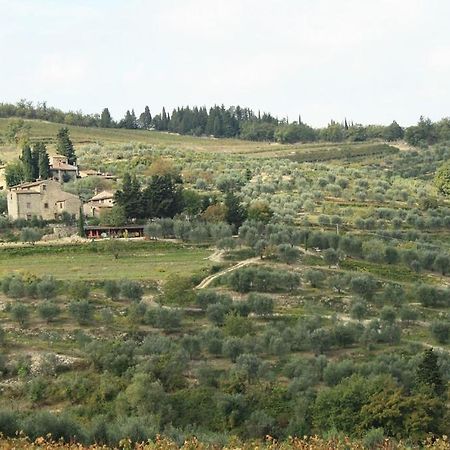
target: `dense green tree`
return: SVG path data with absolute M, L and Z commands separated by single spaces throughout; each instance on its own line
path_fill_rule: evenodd
M 115 192 L 115 201 L 117 205 L 123 208 L 125 215 L 127 219 L 139 218 L 142 217 L 142 196 L 140 188 L 140 183 L 135 175 L 131 176 L 128 172 L 123 176 L 122 187 L 123 188 Z
M 420 388 L 420 385 L 425 385 L 429 387 L 434 391 L 436 395 L 441 396 L 446 392 L 446 387 L 441 374 L 438 364 L 438 357 L 432 348 L 429 348 L 424 351 L 416 370 L 416 383 Z
M 7 142 L 12 143 L 17 145 L 21 143 L 24 144 L 28 142 L 29 140 L 31 125 L 27 123 L 22 119 L 13 119 L 8 122 L 6 130 L 5 135 Z
M 183 205 L 183 194 L 182 186 L 179 179 L 169 174 L 165 175 L 156 175 L 152 176 L 147 186 L 142 193 L 143 205 L 143 213 L 145 217 L 152 218 L 157 217 L 161 218 L 168 217 L 172 218 L 177 214 L 182 211 Z
M 390 125 L 384 128 L 383 135 L 384 139 L 390 142 L 398 140 L 403 138 L 404 134 L 404 131 L 402 127 L 394 120 Z
M 148 129 L 150 129 L 152 122 L 152 118 L 149 107 L 145 106 L 144 112 L 140 115 L 138 122 L 139 128 Z
M 50 177 L 50 163 L 49 158 L 45 144 L 41 142 L 39 142 L 34 145 L 33 149 L 38 153 L 37 162 L 37 166 L 38 178 L 45 180 Z
M 27 144 L 22 148 L 21 162 L 22 160 L 23 169 L 23 173 L 24 181 L 27 182 L 33 181 L 33 175 L 35 171 L 33 165 L 33 160 L 31 151 L 31 147 Z
M 425 119 L 422 115 L 419 121 L 416 126 L 412 126 L 406 129 L 405 136 L 407 143 L 413 146 L 424 147 L 436 143 L 438 138 L 436 128 L 429 118 Z
M 104 108 L 102 111 L 100 118 L 100 127 L 105 128 L 111 128 L 113 125 L 112 119 L 108 108 Z
M 163 293 L 163 299 L 164 303 L 173 304 L 189 304 L 193 302 L 195 298 L 193 290 L 192 291 L 193 285 L 192 280 L 188 277 L 183 276 L 175 274 L 171 274 L 173 275 L 169 276 L 164 286 Z
M 74 148 L 73 144 L 70 138 L 69 129 L 66 127 L 60 128 L 57 134 L 56 150 L 58 154 L 62 155 L 67 157 L 68 163 L 73 165 L 76 164 L 77 159 Z
M 14 186 L 20 184 L 24 181 L 24 168 L 22 163 L 19 159 L 6 165 L 5 172 L 5 177 L 6 183 L 8 187 Z
M 247 211 L 241 204 L 238 197 L 232 192 L 228 192 L 226 195 L 225 200 L 226 214 L 225 219 L 229 224 L 234 226 L 236 230 L 242 225 L 245 220 L 247 215 Z
M 119 122 L 119 126 L 120 128 L 133 129 L 137 129 L 138 125 L 134 110 L 131 111 L 127 110 L 125 115 L 123 119 Z

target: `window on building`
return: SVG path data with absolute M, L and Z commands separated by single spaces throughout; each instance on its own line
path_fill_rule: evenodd
M 60 209 L 63 209 L 63 204 L 61 201 L 60 205 Z
M 29 209 L 31 209 L 31 203 L 29 202 L 26 203 L 26 208 Z
M 42 186 L 42 190 L 46 191 L 44 190 L 46 190 L 46 186 L 44 183 Z
M 26 216 L 27 220 L 31 220 L 32 217 L 31 214 L 27 214 Z
M 48 209 L 49 206 L 48 203 L 44 203 L 44 208 L 47 209 Z

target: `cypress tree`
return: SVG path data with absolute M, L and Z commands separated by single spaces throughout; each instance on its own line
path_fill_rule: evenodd
M 32 158 L 32 162 L 33 180 L 35 180 L 40 177 L 39 176 L 39 164 L 40 144 L 42 143 L 36 143 L 33 147 L 31 153 Z
M 136 176 L 131 177 L 129 173 L 125 173 L 122 185 L 122 189 L 116 192 L 115 197 L 116 203 L 124 208 L 125 214 L 127 219 L 138 218 L 142 217 L 142 196 L 140 188 L 140 184 Z
M 140 127 L 144 129 L 149 129 L 151 126 L 152 121 L 152 117 L 148 106 L 145 106 L 144 112 L 140 115 L 139 122 Z
M 112 125 L 112 119 L 108 108 L 104 108 L 101 114 L 100 123 L 100 127 L 106 128 L 110 128 Z
M 85 223 L 84 218 L 83 209 L 81 206 L 79 211 L 78 228 L 78 232 L 80 237 L 85 237 L 85 233 L 84 226 Z
M 446 390 L 446 387 L 439 369 L 438 362 L 438 358 L 431 347 L 425 350 L 422 359 L 418 365 L 416 373 L 416 382 L 419 387 L 425 385 L 429 387 L 434 391 L 437 396 L 443 396 Z
M 216 137 L 221 137 L 223 134 L 223 128 L 222 121 L 219 115 L 216 115 L 215 120 L 214 118 L 213 135 Z
M 68 160 L 68 164 L 72 164 L 72 165 L 76 164 L 76 157 L 73 145 L 69 135 L 69 131 L 67 127 L 64 127 L 59 130 L 57 134 L 57 144 L 56 149 L 58 154 L 66 156 Z
M 22 154 L 21 158 L 23 166 L 24 180 L 25 182 L 33 181 L 33 160 L 30 146 L 27 143 L 22 149 Z
M 49 178 L 50 176 L 50 166 L 49 157 L 46 148 L 45 144 L 41 143 L 40 144 L 39 150 L 38 169 L 38 174 L 39 178 L 44 180 Z

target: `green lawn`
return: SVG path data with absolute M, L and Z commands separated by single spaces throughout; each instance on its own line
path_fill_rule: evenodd
M 209 268 L 212 264 L 207 258 L 211 253 L 209 249 L 185 246 L 155 243 L 142 243 L 136 244 L 129 242 L 125 247 L 116 261 L 111 253 L 99 246 L 95 251 L 85 246 L 48 247 L 32 249 L 28 247 L 9 251 L 1 250 L 0 255 L 0 278 L 10 273 L 22 271 L 27 272 L 40 276 L 51 275 L 58 279 L 74 280 L 72 279 L 97 280 L 116 279 L 125 278 L 139 280 L 164 280 L 171 274 L 190 275 L 203 269 Z

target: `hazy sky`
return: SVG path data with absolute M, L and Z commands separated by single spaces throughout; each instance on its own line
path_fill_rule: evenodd
M 108 107 L 115 118 L 121 118 L 128 107 L 140 113 L 147 103 L 154 114 L 164 105 L 170 110 L 175 106 L 189 105 L 238 104 L 295 120 L 300 112 L 304 121 L 315 126 L 325 125 L 331 119 L 340 120 L 347 119 L 363 123 L 387 123 L 395 119 L 403 125 L 415 123 L 421 114 L 436 119 L 450 115 L 450 0 L 95 0 L 0 0 L 0 101 L 15 102 L 22 98 L 37 101 L 46 100 L 50 106 L 93 113 Z

